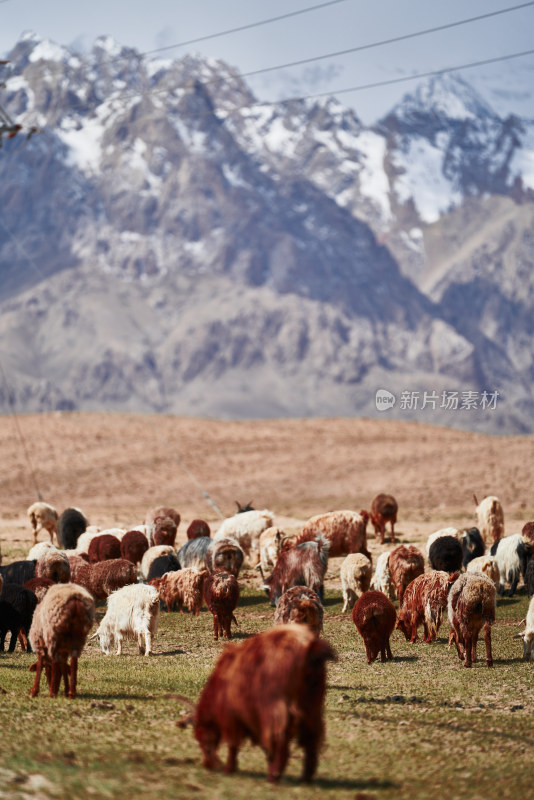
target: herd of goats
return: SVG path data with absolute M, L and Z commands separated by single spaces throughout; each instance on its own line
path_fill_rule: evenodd
M 434 641 L 445 613 L 450 623 L 449 646 L 454 642 L 459 658 L 469 668 L 476 659 L 477 639 L 483 630 L 487 666 L 492 667 L 491 626 L 495 619 L 496 597 L 508 588 L 512 596 L 522 576 L 530 596 L 534 594 L 534 522 L 527 523 L 520 534 L 504 536 L 504 516 L 498 497 L 486 497 L 476 506 L 477 526 L 469 529 L 446 528 L 429 535 L 426 555 L 414 545 L 395 544 L 397 504 L 392 495 L 378 494 L 369 511 L 335 511 L 310 518 L 294 537 L 275 526 L 272 513 L 246 507 L 224 520 L 213 537 L 206 521 L 196 519 L 188 526 L 186 543 L 175 549 L 180 516 L 175 509 L 163 506 L 149 510 L 144 523 L 129 531 L 115 528 L 103 531 L 91 527 L 81 510 L 69 507 L 60 516 L 49 503 L 36 502 L 27 510 L 33 532 L 33 545 L 26 559 L 0 565 L 0 651 L 10 632 L 9 652 L 13 652 L 17 643 L 37 657 L 31 697 L 37 696 L 44 669 L 50 696 L 57 696 L 62 679 L 67 698 L 76 697 L 78 659 L 95 621 L 95 603 L 107 601 L 106 612 L 92 638 L 98 638 L 103 653 L 120 653 L 124 638 L 136 639 L 141 653 L 150 654 L 161 608 L 187 610 L 197 616 L 204 601 L 213 617 L 214 637 L 230 638 L 240 593 L 238 579 L 242 565 L 258 568 L 274 611 L 274 627 L 224 649 L 196 704 L 181 698 L 191 713 L 184 719 L 193 723 L 206 768 L 219 768 L 218 747 L 223 742 L 229 746 L 225 772 L 235 772 L 239 747 L 246 738 L 263 747 L 267 755 L 269 781 L 277 782 L 286 766 L 293 737 L 304 750 L 303 780 L 312 780 L 324 731 L 323 716 L 327 662 L 337 656 L 321 635 L 323 624 L 323 587 L 329 558 L 343 556 L 340 573 L 345 612 L 352 607 L 352 618 L 364 644 L 367 661 L 392 659 L 390 636 L 396 627 L 413 643 L 423 625 L 425 643 Z M 393 548 L 379 555 L 373 575 L 371 555 L 367 548 L 367 526 L 370 520 L 380 544 L 384 544 L 387 524 Z M 529 661 L 534 640 L 534 597 L 529 606 L 523 638 L 523 658 Z M 42 530 L 49 532 L 50 541 L 37 541 Z

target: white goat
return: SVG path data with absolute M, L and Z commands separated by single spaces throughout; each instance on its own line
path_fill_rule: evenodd
M 349 607 L 352 608 L 359 597 L 369 589 L 372 575 L 372 567 L 371 562 L 366 556 L 361 553 L 353 553 L 346 556 L 341 565 L 340 574 L 344 604 L 342 610 L 343 614 Z
M 494 496 L 487 496 L 478 504 L 475 497 L 476 506 L 477 526 L 485 544 L 491 546 L 504 536 L 504 515 L 502 506 L 498 498 Z
M 489 577 L 494 583 L 497 590 L 500 580 L 500 571 L 496 559 L 490 555 L 484 555 L 471 560 L 467 566 L 467 572 L 481 572 Z
M 273 514 L 265 508 L 264 510 L 253 510 L 236 514 L 224 520 L 213 537 L 214 541 L 224 538 L 234 538 L 242 549 L 251 566 L 255 566 L 259 561 L 260 557 L 259 538 L 264 531 L 273 526 Z
M 389 568 L 389 558 L 390 552 L 387 551 L 380 554 L 377 559 L 375 573 L 371 582 L 371 588 L 382 592 L 393 601 L 396 597 L 395 590 Z
M 152 637 L 157 631 L 159 612 L 159 594 L 155 587 L 144 584 L 130 584 L 112 593 L 107 600 L 107 611 L 92 639 L 99 637 L 101 649 L 107 655 L 111 654 L 116 645 L 117 655 L 121 655 L 123 638 L 137 638 L 140 653 L 149 656 L 152 651 Z
M 526 618 L 526 619 L 522 621 L 526 623 L 526 627 L 523 632 L 516 634 L 514 638 L 523 638 L 523 660 L 530 661 L 531 659 L 532 648 L 534 643 L 534 596 L 530 602 Z

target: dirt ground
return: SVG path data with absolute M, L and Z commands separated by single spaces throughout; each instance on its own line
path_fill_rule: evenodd
M 31 544 L 31 532 L 25 511 L 40 495 L 60 511 L 69 506 L 81 507 L 93 525 L 129 527 L 143 521 L 147 509 L 157 504 L 173 505 L 183 515 L 178 540 L 185 539 L 185 531 L 192 518 L 203 518 L 216 530 L 220 517 L 234 514 L 236 501 L 252 501 L 256 508 L 270 508 L 277 523 L 290 533 L 296 531 L 302 521 L 315 514 L 340 508 L 367 509 L 374 495 L 383 490 L 394 495 L 399 503 L 399 532 L 403 541 L 424 541 L 429 533 L 446 524 L 465 526 L 474 522 L 474 492 L 479 499 L 488 494 L 499 495 L 505 510 L 506 533 L 518 532 L 526 520 L 534 519 L 534 437 L 496 437 L 404 422 L 363 419 L 327 419 L 244 421 L 240 422 L 166 416 L 60 412 L 51 414 L 0 417 L 1 474 L 0 543 L 24 547 Z M 378 552 L 378 543 L 371 540 L 371 551 Z

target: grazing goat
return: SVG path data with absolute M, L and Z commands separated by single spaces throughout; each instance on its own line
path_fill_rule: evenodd
M 51 698 L 57 696 L 62 676 L 64 681 L 65 695 L 71 699 L 76 697 L 78 660 L 85 645 L 87 635 L 92 626 L 95 615 L 95 603 L 90 593 L 82 587 L 71 583 L 53 585 L 36 608 L 29 636 L 31 645 L 38 656 L 37 661 L 30 669 L 36 672 L 34 684 L 30 692 L 31 697 L 37 696 L 39 692 L 41 673 L 44 666 Z
M 266 529 L 273 526 L 273 514 L 266 509 L 262 510 L 253 510 L 242 511 L 224 520 L 213 537 L 214 541 L 230 538 L 234 539 L 243 551 L 245 557 L 252 567 L 259 563 L 259 538 Z
M 44 529 L 48 531 L 50 538 L 50 542 L 53 542 L 54 534 L 57 536 L 57 531 L 58 513 L 54 507 L 44 502 L 40 501 L 34 503 L 26 510 L 32 527 L 33 535 L 33 544 L 37 544 L 37 538 L 40 531 Z
M 356 553 L 347 555 L 341 565 L 340 574 L 344 604 L 342 610 L 343 614 L 348 608 L 352 608 L 357 599 L 365 592 L 369 590 L 372 574 L 372 567 L 369 559 L 361 553 Z
M 148 539 L 144 533 L 136 530 L 131 530 L 126 533 L 120 542 L 120 557 L 127 560 L 136 565 L 140 564 L 149 547 Z
M 57 547 L 52 543 L 47 541 L 43 541 L 37 543 L 32 546 L 26 557 L 26 560 L 37 560 L 48 551 L 51 550 L 57 551 L 59 552 Z
M 202 537 L 211 537 L 211 531 L 208 523 L 203 520 L 199 519 L 194 519 L 190 524 L 187 530 L 186 534 L 188 540 L 190 540 Z
M 496 559 L 490 555 L 485 555 L 474 559 L 467 564 L 467 572 L 480 572 L 488 576 L 493 582 L 497 590 L 500 582 L 500 571 Z
M 98 601 L 103 600 L 114 591 L 127 585 L 137 583 L 137 571 L 135 565 L 125 559 L 116 559 L 99 562 L 94 564 L 80 563 L 73 569 L 72 557 L 70 561 L 72 574 L 72 582 L 85 587 L 94 597 Z
M 151 564 L 148 572 L 147 579 L 148 584 L 154 579 L 161 578 L 166 573 L 180 570 L 180 566 L 177 555 L 173 552 L 157 557 Z
M 100 646 L 105 655 L 110 655 L 116 646 L 116 655 L 121 655 L 123 638 L 130 638 L 137 639 L 138 643 L 139 653 L 148 656 L 152 653 L 152 638 L 157 630 L 159 611 L 159 598 L 158 591 L 152 586 L 137 583 L 125 586 L 111 593 L 107 599 L 107 610 L 96 632 L 91 638 L 99 638 Z
M 180 613 L 184 605 L 192 613 L 197 616 L 202 605 L 204 582 L 208 574 L 207 570 L 200 571 L 195 568 L 186 568 L 164 574 L 161 578 L 157 578 L 151 581 L 152 585 L 157 589 L 161 600 L 166 605 L 168 613 L 173 611 L 177 603 Z
M 121 542 L 116 536 L 109 534 L 100 534 L 91 540 L 88 550 L 89 563 L 95 563 L 107 560 L 121 558 Z
M 463 553 L 463 566 L 466 570 L 468 565 L 473 559 L 484 556 L 485 551 L 485 545 L 479 530 L 475 527 L 461 531 L 460 541 Z
M 522 621 L 525 622 L 526 626 L 524 631 L 515 635 L 515 638 L 523 638 L 523 655 L 522 657 L 524 661 L 530 661 L 531 659 L 532 648 L 534 643 L 534 597 L 530 602 L 526 617 L 526 619 Z
M 180 524 L 181 518 L 179 513 L 172 507 L 159 506 L 147 511 L 145 522 L 147 529 L 147 537 L 151 546 L 155 545 L 154 537 L 155 525 L 158 520 L 170 518 L 175 524 L 177 529 Z M 160 542 L 160 544 L 166 544 L 169 542 Z M 172 545 L 174 548 L 174 541 Z
M 189 540 L 182 546 L 178 552 L 178 558 L 182 568 L 196 568 L 200 570 L 207 568 L 206 557 L 206 553 L 213 540 L 208 537 L 197 537 L 199 538 Z
M 7 631 L 11 630 L 11 638 L 8 650 L 13 653 L 18 636 L 21 640 L 21 647 L 31 653 L 27 637 L 30 629 L 33 616 L 37 602 L 37 598 L 31 590 L 18 584 L 12 584 L 5 582 L 0 595 L 0 652 L 4 652 L 4 642 Z
M 398 504 L 393 496 L 384 493 L 380 493 L 372 500 L 370 515 L 370 519 L 375 531 L 375 536 L 380 533 L 380 544 L 384 544 L 384 539 L 386 528 L 386 523 L 389 522 L 391 529 L 391 541 L 395 543 L 394 527 L 397 521 Z
M 67 555 L 65 553 L 54 548 L 46 551 L 37 561 L 35 567 L 35 578 L 49 579 L 55 583 L 66 583 L 70 581 L 70 567 Z
M 30 561 L 26 560 L 16 561 L 0 567 L 0 575 L 2 576 L 5 583 L 13 583 L 21 585 L 35 576 L 36 562 L 35 560 Z
M 141 561 L 140 572 L 141 577 L 145 580 L 147 579 L 151 564 L 157 558 L 162 555 L 175 554 L 174 548 L 168 545 L 161 545 L 148 548 L 148 549 L 143 556 Z
M 169 517 L 161 517 L 155 520 L 152 530 L 150 542 L 152 546 L 165 545 L 171 545 L 174 549 L 177 533 L 177 526 L 174 520 Z
M 306 587 L 300 586 L 296 586 L 286 591 L 280 598 L 274 614 L 274 624 L 283 624 L 287 623 L 300 624 L 306 624 L 318 637 L 322 631 L 324 610 L 319 597 L 315 591 Z
M 485 497 L 479 504 L 475 495 L 474 498 L 476 506 L 477 526 L 480 532 L 485 545 L 489 544 L 493 545 L 504 536 L 504 515 L 502 506 L 498 498 L 494 496 Z
M 219 640 L 219 630 L 224 638 L 231 639 L 231 621 L 237 622 L 233 613 L 237 605 L 240 593 L 236 577 L 232 574 L 222 572 L 208 573 L 204 583 L 204 596 L 208 609 L 213 616 L 214 634 L 214 639 Z
M 395 588 L 391 576 L 389 565 L 389 552 L 387 551 L 380 554 L 377 559 L 376 569 L 370 585 L 370 588 L 383 592 L 391 600 L 395 600 Z
M 60 546 L 64 549 L 72 549 L 76 548 L 78 539 L 86 530 L 88 525 L 88 521 L 82 512 L 76 508 L 67 508 L 59 517 L 57 523 L 57 535 Z
M 228 538 L 215 539 L 211 542 L 206 551 L 206 566 L 210 572 L 224 572 L 232 574 L 237 578 L 244 560 L 244 552 L 235 540 Z
M 495 557 L 500 572 L 499 595 L 504 595 L 505 587 L 506 582 L 510 584 L 510 590 L 508 596 L 512 597 L 516 590 L 521 575 L 525 576 L 528 558 L 531 556 L 531 546 L 525 542 L 520 534 L 514 534 L 497 540 L 490 550 L 490 554 Z
M 389 641 L 396 622 L 396 612 L 393 604 L 381 591 L 371 590 L 362 595 L 353 606 L 352 619 L 359 633 L 363 638 L 368 665 L 373 662 L 380 652 L 382 662 L 393 659 Z
M 435 640 L 441 623 L 443 613 L 447 608 L 448 594 L 454 582 L 459 576 L 458 571 L 450 575 L 447 571 L 433 571 L 420 575 L 409 584 L 405 591 L 402 605 L 399 610 L 396 628 L 400 630 L 411 643 L 415 643 L 417 639 L 417 629 L 422 623 L 424 627 L 424 643 L 430 643 Z
M 414 545 L 399 545 L 390 552 L 388 563 L 391 576 L 396 591 L 400 606 L 402 605 L 404 592 L 409 583 L 424 572 L 424 556 Z
M 282 550 L 271 575 L 266 579 L 264 587 L 268 593 L 271 605 L 277 605 L 282 594 L 294 586 L 306 586 L 316 592 L 322 600 L 324 578 L 328 563 L 329 545 L 323 536 L 319 535 L 316 541 L 308 541 Z
M 453 536 L 442 536 L 435 540 L 431 545 L 429 549 L 429 562 L 433 570 L 444 571 L 450 573 L 460 571 L 462 567 L 463 557 L 463 553 L 462 546 L 457 538 Z
M 284 531 L 278 527 L 274 526 L 267 529 L 261 534 L 259 539 L 260 559 L 260 565 L 262 570 L 266 570 L 270 566 L 274 566 L 279 556 L 282 549 L 282 544 L 287 537 Z
M 480 630 L 484 626 L 484 637 L 486 649 L 486 663 L 489 668 L 493 666 L 491 643 L 491 625 L 495 620 L 496 591 L 493 582 L 487 576 L 477 572 L 466 572 L 457 579 L 450 590 L 448 601 L 448 616 L 451 627 L 450 641 L 454 640 L 460 660 L 464 661 L 464 667 L 471 667 L 476 658 L 476 648 Z
M 316 538 L 320 533 L 329 544 L 329 556 L 334 557 L 361 552 L 372 562 L 372 557 L 367 548 L 367 539 L 366 528 L 368 520 L 368 513 L 363 511 L 360 513 L 348 510 L 339 510 L 310 518 L 304 525 L 296 540 L 296 544 L 317 539 Z
M 268 780 L 273 783 L 278 782 L 287 764 L 291 739 L 295 738 L 304 751 L 303 780 L 311 781 L 317 768 L 319 751 L 324 735 L 323 711 L 326 688 L 326 661 L 337 658 L 332 648 L 326 641 L 318 638 L 304 626 L 281 625 L 258 634 L 237 645 L 228 645 L 221 655 L 199 698 L 194 717 L 195 736 L 202 750 L 204 767 L 213 770 L 222 766 L 216 752 L 221 742 L 228 744 L 228 756 L 224 769 L 225 773 L 235 773 L 239 749 L 247 738 L 263 747 L 268 759 Z

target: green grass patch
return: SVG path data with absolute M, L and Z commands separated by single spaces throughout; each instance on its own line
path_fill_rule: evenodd
M 133 798 L 190 797 L 241 800 L 272 798 L 280 790 L 288 798 L 350 798 L 354 800 L 428 800 L 436 791 L 467 800 L 531 796 L 533 783 L 534 707 L 533 664 L 521 662 L 522 642 L 513 639 L 519 620 L 526 615 L 529 600 L 524 593 L 500 601 L 493 633 L 494 669 L 485 668 L 483 641 L 478 644 L 481 660 L 468 671 L 447 646 L 448 624 L 443 624 L 437 643 L 409 645 L 397 631 L 392 638 L 393 663 L 366 665 L 362 642 L 349 614 L 341 615 L 341 594 L 332 590 L 326 594 L 324 635 L 334 644 L 340 659 L 329 667 L 326 718 L 327 733 L 316 779 L 310 787 L 298 784 L 302 758 L 296 747 L 278 790 L 266 784 L 266 760 L 260 748 L 247 746 L 240 752 L 239 773 L 230 777 L 204 771 L 191 727 L 183 730 L 175 725 L 183 709 L 172 695 L 179 693 L 196 699 L 225 643 L 212 641 L 212 617 L 204 610 L 197 619 L 187 614 L 162 614 L 153 657 L 138 656 L 135 643 L 127 643 L 123 657 L 104 657 L 95 641 L 89 643 L 80 661 L 77 700 L 49 699 L 43 678 L 40 698 L 28 698 L 34 676 L 27 671 L 35 657 L 21 652 L 0 654 L 0 733 L 1 737 L 0 798 Z M 236 642 L 271 625 L 273 611 L 251 579 L 246 581 L 237 613 Z

